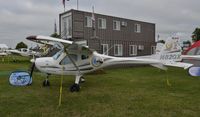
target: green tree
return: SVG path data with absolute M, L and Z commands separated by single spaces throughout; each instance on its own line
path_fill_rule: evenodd
M 23 42 L 21 42 L 16 45 L 16 49 L 25 48 L 29 47 Z
M 165 41 L 163 40 L 158 40 L 157 43 L 161 43 L 165 44 Z
M 196 41 L 200 40 L 200 28 L 196 28 L 192 34 L 192 41 L 194 42 L 198 42 Z
M 186 44 L 191 45 L 191 43 L 188 39 L 187 41 L 183 41 L 183 44 Z
M 60 38 L 60 35 L 56 34 L 58 33 L 54 33 L 49 36 L 56 38 Z

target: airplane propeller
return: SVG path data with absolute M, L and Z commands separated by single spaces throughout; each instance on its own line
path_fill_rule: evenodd
M 33 54 L 33 58 L 30 60 L 32 64 L 31 69 L 30 75 L 32 79 L 33 72 L 35 68 L 35 61 L 36 59 L 34 55 Z

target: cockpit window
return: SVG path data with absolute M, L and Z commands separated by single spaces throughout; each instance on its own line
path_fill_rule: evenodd
M 53 56 L 53 59 L 56 60 L 60 57 L 61 53 L 62 55 L 62 50 L 58 52 Z
M 61 59 L 60 65 L 64 65 L 72 63 L 69 57 L 66 55 L 63 59 L 62 61 Z M 77 60 L 77 55 L 73 54 L 69 54 L 69 55 L 73 61 L 74 59 L 75 63 Z
M 47 44 L 40 47 L 36 47 L 39 48 L 36 50 L 42 54 L 42 56 L 47 57 L 52 57 L 57 54 L 58 54 L 59 51 L 63 50 L 63 47 L 58 44 L 59 43 L 54 43 L 52 46 L 50 42 L 50 45 Z M 57 58 L 56 56 L 55 58 Z

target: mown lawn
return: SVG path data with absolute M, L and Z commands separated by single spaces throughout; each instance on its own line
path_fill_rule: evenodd
M 9 73 L 15 70 L 26 70 L 31 64 L 27 62 L 21 63 L 7 62 L 9 63 L 0 63 L 0 117 L 30 117 L 28 116 L 37 117 L 128 117 L 146 117 L 144 116 L 153 117 L 199 117 L 200 113 L 200 78 L 188 76 L 187 71 L 177 68 L 170 68 L 168 72 L 162 71 L 152 67 L 137 67 L 118 69 L 103 70 L 106 72 L 102 74 L 90 74 L 85 76 L 86 82 L 81 85 L 81 91 L 77 93 L 73 93 L 69 92 L 69 86 L 75 81 L 73 76 L 64 76 L 63 86 L 62 105 L 58 107 L 60 80 L 61 76 L 50 76 L 51 87 L 42 87 L 42 82 L 46 76 L 38 72 L 34 73 L 33 79 L 33 83 L 31 86 L 21 87 L 16 87 L 9 85 L 8 81 Z M 169 82 L 167 84 L 167 78 Z

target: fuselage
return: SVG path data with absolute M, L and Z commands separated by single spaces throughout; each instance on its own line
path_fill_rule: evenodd
M 63 52 L 59 52 L 52 57 L 46 57 L 38 58 L 35 60 L 35 64 L 38 70 L 39 70 L 42 72 L 50 74 L 55 74 L 62 75 L 60 74 L 67 75 L 75 75 L 79 74 L 79 70 L 81 74 L 83 74 L 88 73 L 96 70 L 104 68 L 109 66 L 123 64 L 155 64 L 159 63 L 159 61 L 155 59 L 132 57 L 114 57 L 101 54 L 94 52 L 89 55 L 75 54 L 65 55 L 67 54 Z M 72 58 L 73 62 L 71 60 Z

